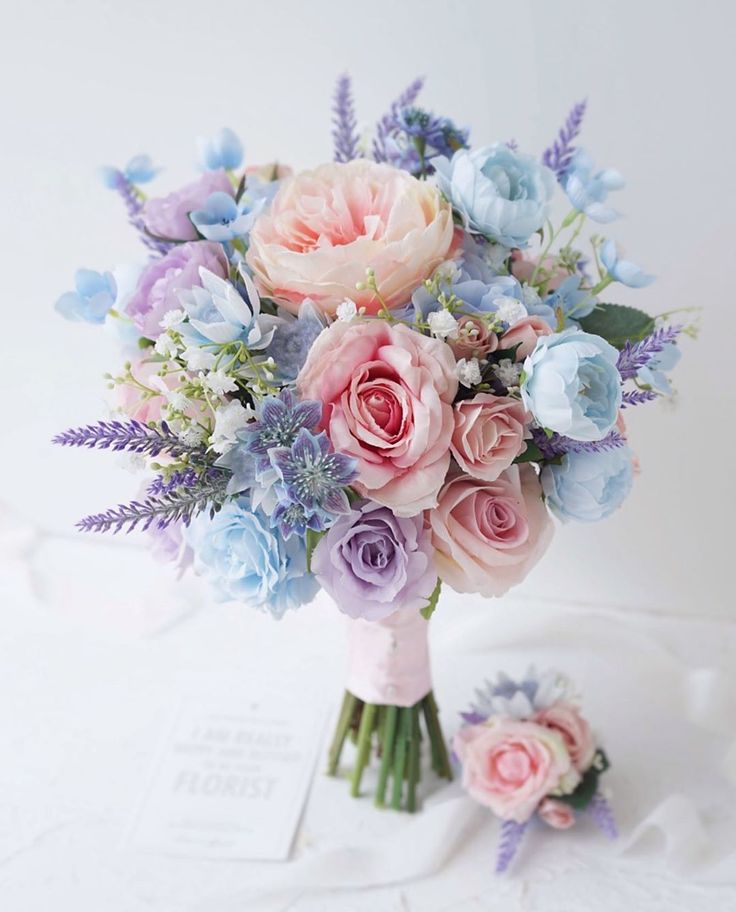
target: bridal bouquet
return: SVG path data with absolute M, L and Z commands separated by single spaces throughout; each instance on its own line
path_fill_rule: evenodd
M 610 516 L 631 490 L 635 461 L 627 441 L 623 411 L 670 394 L 667 373 L 677 360 L 680 325 L 610 301 L 616 286 L 643 287 L 653 278 L 622 256 L 614 242 L 583 230 L 616 218 L 607 198 L 624 183 L 616 171 L 600 170 L 576 143 L 585 105 L 576 106 L 553 144 L 540 157 L 519 151 L 513 141 L 471 147 L 468 131 L 415 105 L 422 82 L 416 81 L 395 101 L 369 138 L 358 134 L 349 79 L 338 80 L 334 110 L 334 161 L 295 174 L 283 164 L 245 165 L 241 142 L 229 129 L 199 143 L 200 176 L 166 195 L 147 195 L 142 189 L 158 172 L 147 155 L 102 172 L 106 185 L 118 193 L 149 257 L 142 265 L 100 273 L 82 269 L 56 306 L 65 317 L 114 327 L 124 350 L 121 367 L 106 377 L 116 399 L 111 417 L 55 437 L 57 444 L 126 451 L 150 472 L 137 500 L 81 519 L 82 531 L 146 530 L 176 565 L 207 577 L 220 595 L 281 617 L 325 590 L 351 619 L 350 675 L 329 764 L 337 772 L 343 743 L 351 734 L 359 746 L 352 781 L 355 794 L 376 742 L 381 760 L 376 800 L 413 809 L 419 772 L 420 718 L 427 727 L 435 771 L 451 775 L 427 668 L 426 625 L 444 584 L 458 592 L 498 597 L 525 578 L 550 543 L 555 518 L 592 522 Z M 565 203 L 569 214 L 553 222 L 553 198 Z

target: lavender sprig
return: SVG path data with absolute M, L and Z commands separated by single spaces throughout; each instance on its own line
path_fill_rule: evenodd
M 163 421 L 156 427 L 151 427 L 132 419 L 122 420 L 102 421 L 82 427 L 70 429 L 55 436 L 51 442 L 59 445 L 125 451 L 155 457 L 164 452 L 173 457 L 179 457 L 184 455 L 197 456 L 201 460 L 206 460 L 206 452 L 201 445 L 186 444 L 170 429 L 167 423 Z
M 114 534 L 124 529 L 129 533 L 139 526 L 143 532 L 155 524 L 156 529 L 163 530 L 176 521 L 188 525 L 193 517 L 209 507 L 213 508 L 223 502 L 225 495 L 225 480 L 227 476 L 218 474 L 217 478 L 204 481 L 193 487 L 181 487 L 158 498 L 149 497 L 142 501 L 136 500 L 105 511 L 85 517 L 76 524 L 78 529 L 85 532 L 107 532 L 111 530 Z
M 343 74 L 338 79 L 334 95 L 333 106 L 333 128 L 332 135 L 334 142 L 334 161 L 339 162 L 349 162 L 358 157 L 358 145 L 359 139 L 352 95 L 351 81 L 348 74 Z
M 389 110 L 378 122 L 376 126 L 376 133 L 373 143 L 373 156 L 375 161 L 384 163 L 387 159 L 386 141 L 394 128 L 396 119 L 401 109 L 412 105 L 418 96 L 424 84 L 424 77 L 418 77 L 392 103 Z
M 637 389 L 623 392 L 621 408 L 624 409 L 628 407 L 639 405 L 654 400 L 660 396 L 655 390 Z
M 579 134 L 586 109 L 587 102 L 584 100 L 574 105 L 553 144 L 544 151 L 542 158 L 543 163 L 554 171 L 559 181 L 563 177 L 569 165 L 576 150 L 573 141 Z
M 189 468 L 184 470 L 172 473 L 168 480 L 162 475 L 157 476 L 148 486 L 146 492 L 150 496 L 155 497 L 170 493 L 180 487 L 192 487 L 198 483 L 200 477 L 194 469 Z
M 661 352 L 665 346 L 674 342 L 683 328 L 678 325 L 659 328 L 639 342 L 633 342 L 627 341 L 619 356 L 617 366 L 623 380 L 630 379 L 636 376 L 641 368 L 647 365 L 656 354 Z
M 501 829 L 501 835 L 497 853 L 495 870 L 498 875 L 506 872 L 511 864 L 517 852 L 525 832 L 528 825 L 528 821 L 521 823 L 511 820 L 504 820 Z
M 115 176 L 114 188 L 121 197 L 125 205 L 130 224 L 136 229 L 143 244 L 152 252 L 162 257 L 173 247 L 174 243 L 156 238 L 147 231 L 141 214 L 143 205 L 140 197 L 131 181 L 119 170 Z
M 596 792 L 589 805 L 588 809 L 596 825 L 601 831 L 605 835 L 612 840 L 618 837 L 618 830 L 612 810 L 607 800 L 600 792 Z
M 622 447 L 626 444 L 625 439 L 618 430 L 612 429 L 603 439 L 596 441 L 579 441 L 556 433 L 549 437 L 542 428 L 533 428 L 532 433 L 532 438 L 546 460 L 552 460 L 560 457 L 569 452 L 578 453 L 597 453 Z

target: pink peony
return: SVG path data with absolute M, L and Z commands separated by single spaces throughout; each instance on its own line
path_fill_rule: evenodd
M 232 184 L 223 170 L 205 171 L 199 179 L 164 197 L 147 199 L 143 207 L 143 221 L 147 230 L 156 237 L 181 241 L 192 241 L 197 239 L 198 234 L 189 217 L 190 212 L 204 207 L 210 194 L 217 191 L 233 194 Z
M 550 826 L 557 829 L 568 829 L 574 825 L 575 821 L 575 817 L 573 809 L 567 804 L 554 798 L 545 798 L 538 809 L 538 814 L 541 819 Z
M 501 718 L 462 728 L 455 737 L 453 747 L 462 764 L 462 784 L 472 797 L 502 818 L 524 823 L 532 816 L 540 803 L 549 793 L 559 788 L 572 790 L 580 777 L 571 764 L 570 757 L 559 734 L 533 722 L 506 718 Z
M 590 766 L 594 758 L 596 747 L 590 727 L 586 721 L 575 707 L 568 703 L 558 702 L 535 714 L 534 720 L 540 724 L 559 732 L 565 742 L 573 763 L 580 772 L 586 771 Z
M 522 361 L 532 353 L 540 336 L 552 335 L 552 330 L 547 322 L 539 316 L 528 316 L 517 322 L 501 336 L 500 343 L 502 348 L 507 349 L 519 344 L 519 348 L 516 350 L 515 359 L 518 362 Z
M 321 401 L 324 405 L 322 423 L 336 450 L 358 459 L 357 489 L 371 499 L 391 507 L 398 516 L 410 516 L 435 505 L 450 463 L 449 445 L 454 425 L 452 403 L 458 387 L 453 354 L 445 343 L 422 335 L 406 327 L 379 320 L 366 322 L 335 322 L 318 336 L 296 381 L 301 397 Z
M 348 297 L 374 315 L 382 306 L 372 290 L 356 291 L 356 283 L 364 283 L 368 266 L 373 269 L 381 295 L 390 309 L 407 303 L 413 291 L 449 256 L 453 241 L 453 224 L 450 206 L 433 186 L 391 166 L 362 159 L 346 163 L 327 164 L 284 181 L 267 213 L 258 218 L 251 234 L 247 260 L 261 292 L 296 313 L 306 297 L 325 313 L 334 315 L 338 306 Z
M 486 322 L 479 320 L 469 315 L 464 315 L 458 321 L 457 337 L 448 341 L 457 359 L 466 359 L 477 358 L 481 360 L 498 348 L 499 344 L 498 336 L 489 330 Z
M 435 551 L 435 561 L 439 576 L 456 591 L 477 593 L 487 597 L 502 595 L 511 587 L 521 582 L 541 557 L 551 541 L 553 526 L 542 500 L 539 483 L 534 470 L 527 465 L 509 467 L 493 483 L 460 475 L 448 481 L 439 493 L 438 506 L 428 514 Z
M 459 466 L 469 475 L 487 481 L 495 481 L 500 475 L 526 447 L 524 440 L 526 411 L 518 399 L 496 396 L 489 393 L 479 393 L 474 398 L 460 401 L 454 406 L 455 426 L 451 441 L 451 450 Z

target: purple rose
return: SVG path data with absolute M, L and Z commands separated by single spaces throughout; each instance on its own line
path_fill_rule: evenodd
M 142 272 L 136 288 L 125 309 L 145 337 L 156 339 L 161 333 L 160 321 L 168 311 L 180 309 L 177 291 L 201 285 L 199 270 L 202 266 L 224 279 L 228 274 L 228 261 L 220 244 L 209 242 L 193 242 L 176 246 L 162 258 L 153 261 Z
M 143 221 L 147 230 L 156 237 L 172 240 L 196 240 L 198 234 L 188 215 L 194 210 L 203 208 L 210 194 L 216 191 L 220 191 L 233 195 L 233 189 L 231 181 L 223 170 L 204 172 L 199 179 L 164 197 L 150 199 L 145 202 L 142 212 Z
M 152 553 L 156 560 L 167 563 L 172 563 L 175 567 L 177 578 L 181 578 L 183 574 L 193 563 L 194 552 L 182 536 L 183 527 L 181 522 L 172 522 L 164 530 L 158 529 L 154 526 L 149 528 L 148 533 L 152 538 Z
M 339 608 L 351 617 L 374 621 L 382 619 L 402 608 L 420 609 L 425 606 L 436 584 L 437 574 L 433 564 L 430 538 L 425 528 L 422 514 L 406 518 L 396 517 L 389 508 L 369 501 L 355 503 L 349 514 L 341 515 L 318 544 L 312 558 L 312 569 L 321 585 L 337 603 Z

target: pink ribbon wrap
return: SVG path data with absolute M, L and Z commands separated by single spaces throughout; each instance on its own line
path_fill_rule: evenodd
M 428 640 L 428 621 L 415 609 L 402 609 L 380 621 L 350 620 L 349 625 L 347 690 L 365 703 L 406 707 L 414 705 L 432 690 Z

